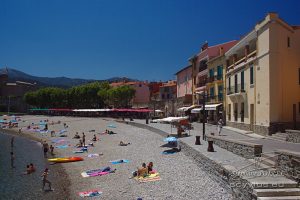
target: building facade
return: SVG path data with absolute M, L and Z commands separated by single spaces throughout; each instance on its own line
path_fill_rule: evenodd
M 175 114 L 175 103 L 177 92 L 177 82 L 173 80 L 174 81 L 169 81 L 165 83 L 162 84 L 159 89 L 160 99 L 160 101 L 162 101 L 164 105 L 164 110 L 165 116 L 174 116 Z
M 189 65 L 187 66 L 176 73 L 177 89 L 176 88 L 177 93 L 176 106 L 177 109 L 184 106 L 188 106 L 192 105 L 192 65 Z
M 226 58 L 226 95 L 227 125 L 246 130 L 250 130 L 264 135 L 276 132 L 286 128 L 300 128 L 296 126 L 300 119 L 300 26 L 291 26 L 278 17 L 277 13 L 269 13 L 263 20 L 256 25 L 254 29 L 243 38 L 225 54 Z
M 134 88 L 136 92 L 135 91 L 135 96 L 132 101 L 132 107 L 137 108 L 144 108 L 149 106 L 150 98 L 150 93 L 148 83 L 144 82 L 116 82 L 118 83 L 113 83 L 109 84 L 113 87 L 116 87 L 126 85 L 130 86 Z
M 25 112 L 29 109 L 29 105 L 24 102 L 23 97 L 26 92 L 33 91 L 37 89 L 37 87 L 35 83 L 31 83 L 20 81 L 14 81 L 12 82 L 8 81 L 8 70 L 6 70 L 0 73 L 0 111 L 5 112 Z
M 208 67 L 207 63 L 212 59 L 216 57 L 220 56 L 220 51 L 226 52 L 227 51 L 238 41 L 231 41 L 225 43 L 212 46 L 208 46 L 208 45 L 207 41 L 206 43 L 202 45 L 201 50 L 197 55 L 190 59 L 190 61 L 192 65 L 192 80 L 193 78 L 192 85 L 193 101 L 193 105 L 198 105 L 202 104 L 203 99 L 203 95 L 202 95 L 205 91 L 207 94 L 207 87 Z

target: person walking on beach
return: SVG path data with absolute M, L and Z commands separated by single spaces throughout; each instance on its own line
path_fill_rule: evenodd
M 85 145 L 85 135 L 83 131 L 82 136 L 83 148 Z
M 46 168 L 41 176 L 42 178 L 43 185 L 42 189 L 44 190 L 44 188 L 46 184 L 47 183 L 48 183 L 50 190 L 54 190 L 51 188 L 51 182 L 47 179 L 48 175 L 48 168 Z
M 43 145 L 44 157 L 46 158 L 47 157 L 47 153 L 49 149 L 49 146 L 47 142 L 45 141 L 44 140 Z
M 223 121 L 221 117 L 218 122 L 218 131 L 219 137 L 221 134 L 222 129 L 223 125 Z

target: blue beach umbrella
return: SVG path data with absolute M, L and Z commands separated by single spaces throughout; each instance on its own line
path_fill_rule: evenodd
M 176 142 L 177 140 L 177 138 L 173 137 L 168 137 L 164 139 L 164 142 Z

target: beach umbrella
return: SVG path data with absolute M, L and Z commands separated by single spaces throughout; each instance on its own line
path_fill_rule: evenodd
M 164 142 L 176 142 L 177 140 L 177 138 L 173 137 L 168 137 L 164 139 Z

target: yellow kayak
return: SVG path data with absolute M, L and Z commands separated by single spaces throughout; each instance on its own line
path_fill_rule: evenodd
M 71 162 L 81 161 L 84 159 L 80 157 L 66 157 L 64 158 L 52 158 L 47 160 L 50 162 L 62 163 Z

